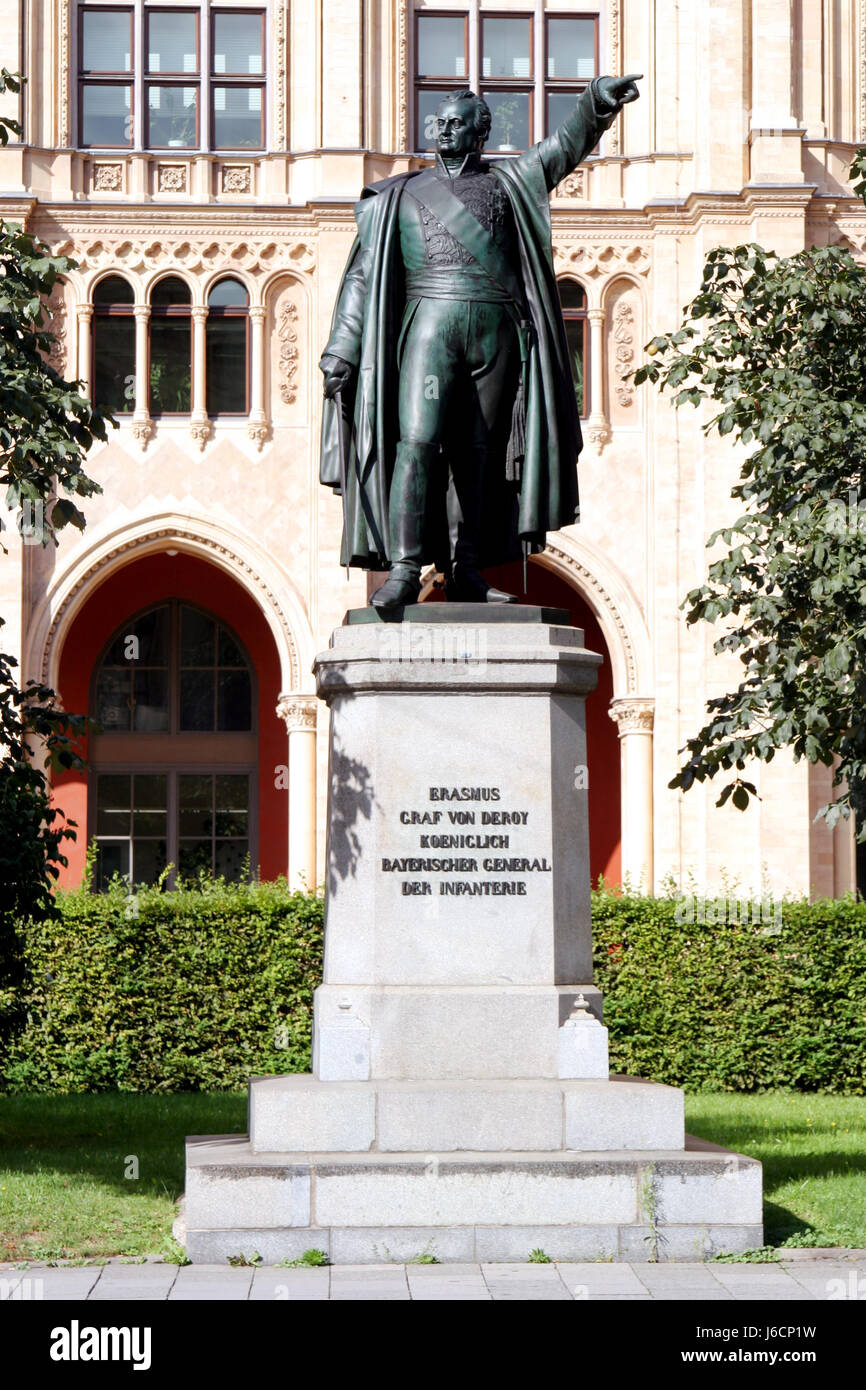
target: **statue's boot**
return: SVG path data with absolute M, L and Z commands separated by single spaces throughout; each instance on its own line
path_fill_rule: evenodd
M 446 582 L 446 596 L 449 601 L 496 604 L 517 603 L 517 597 L 488 584 L 479 571 L 480 538 L 483 522 L 483 489 L 488 463 L 488 450 L 484 447 L 477 447 L 473 452 L 473 467 L 461 474 L 459 485 L 455 482 L 455 489 L 458 506 L 449 515 L 453 559 L 449 576 Z
M 419 595 L 424 525 L 429 481 L 440 450 L 438 444 L 425 444 L 408 441 L 398 443 L 389 499 L 389 528 L 391 559 L 391 569 L 388 581 L 370 597 L 370 604 L 380 609 L 391 609 L 415 603 Z

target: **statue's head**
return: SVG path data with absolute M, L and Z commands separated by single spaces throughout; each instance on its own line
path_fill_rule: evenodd
M 437 148 L 441 155 L 465 155 L 473 151 L 481 149 L 489 137 L 492 121 L 490 109 L 485 100 L 468 88 L 450 93 L 440 104 L 436 112 Z

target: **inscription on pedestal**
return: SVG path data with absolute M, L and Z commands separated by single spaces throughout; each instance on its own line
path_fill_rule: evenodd
M 512 806 L 500 786 L 428 786 L 426 807 L 399 810 L 399 825 L 418 830 L 412 848 L 422 853 L 382 856 L 381 872 L 397 875 L 402 896 L 527 896 L 530 875 L 552 872 L 551 856 L 528 854 L 521 831 L 530 829 L 530 811 Z M 429 851 L 465 851 L 461 854 L 430 856 Z M 471 809 L 463 805 L 456 807 L 451 803 L 473 803 Z

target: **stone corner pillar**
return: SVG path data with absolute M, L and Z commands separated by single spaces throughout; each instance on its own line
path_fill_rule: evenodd
M 289 740 L 289 810 L 288 879 L 291 890 L 316 888 L 316 755 L 317 699 L 314 695 L 291 692 L 280 695 L 276 708 L 277 715 L 285 722 Z
M 622 876 L 644 892 L 652 893 L 654 888 L 653 833 L 653 734 L 655 701 L 652 697 L 629 696 L 613 699 L 609 711 L 610 718 L 617 724 L 621 751 L 621 804 Z

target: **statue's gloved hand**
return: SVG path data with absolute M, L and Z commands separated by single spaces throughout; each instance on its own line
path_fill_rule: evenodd
M 631 74 L 621 77 L 604 76 L 597 79 L 595 85 L 598 95 L 612 108 L 618 109 L 624 104 L 637 100 L 640 94 L 635 82 L 643 78 L 643 74 Z
M 320 359 L 319 366 L 324 375 L 323 389 L 325 398 L 330 399 L 340 392 L 351 380 L 354 370 L 352 365 L 336 355 L 326 354 Z

